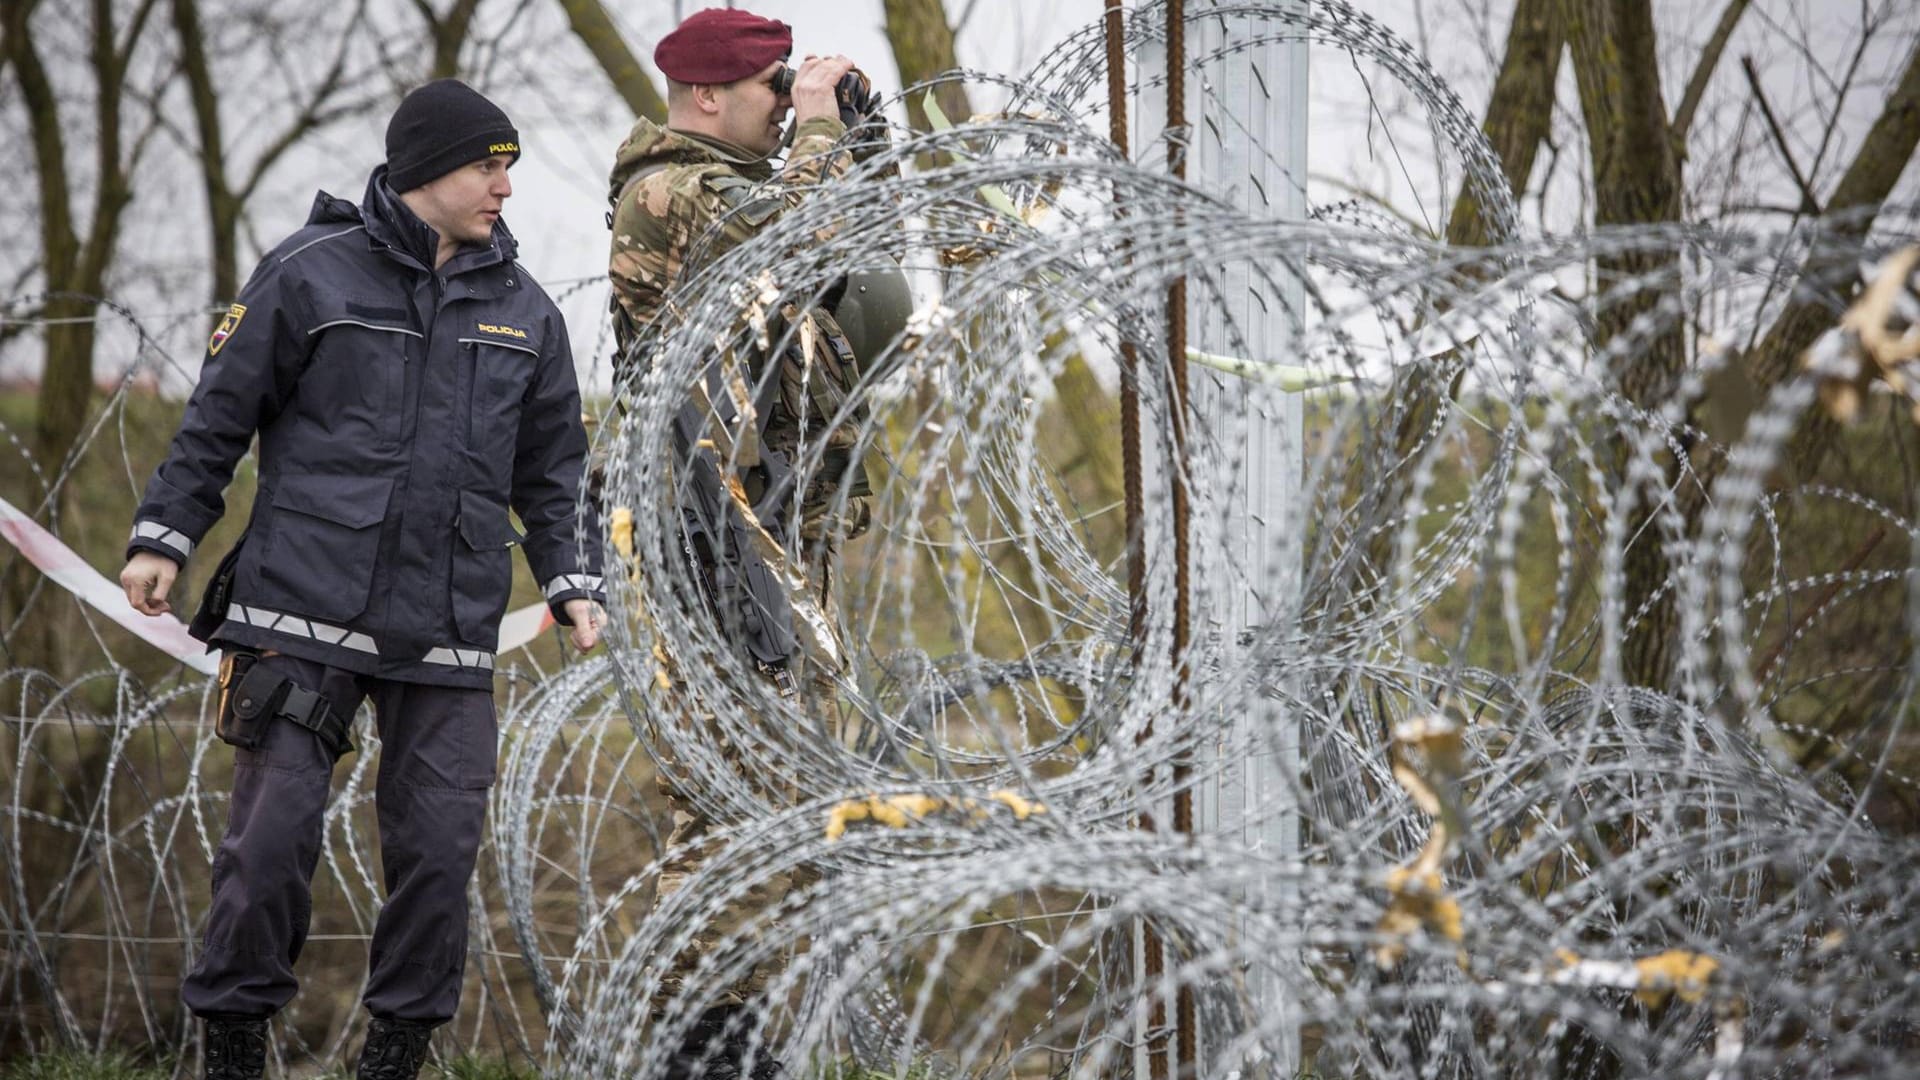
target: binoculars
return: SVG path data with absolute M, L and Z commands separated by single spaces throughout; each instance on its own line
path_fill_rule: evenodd
M 856 68 L 850 71 L 839 80 L 835 88 L 836 100 L 843 108 L 851 106 L 863 112 L 871 97 L 871 85 L 866 75 Z M 777 95 L 791 95 L 797 73 L 796 67 L 783 65 L 772 77 L 770 86 Z

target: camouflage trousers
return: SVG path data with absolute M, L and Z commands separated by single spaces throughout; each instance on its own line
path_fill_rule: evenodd
M 656 905 L 679 892 L 725 847 L 713 834 L 719 824 L 706 815 L 688 784 L 694 782 L 665 739 L 656 743 L 656 786 L 668 805 L 672 824 L 666 844 L 674 854 L 661 868 L 656 891 Z M 762 877 L 701 927 L 690 944 L 667 965 L 651 1007 L 656 1014 L 685 991 L 698 964 L 750 921 L 781 908 L 790 894 L 804 891 L 820 879 L 817 869 L 804 865 L 783 873 Z M 803 564 L 810 591 L 830 620 L 837 621 L 835 581 L 843 540 L 865 532 L 870 518 L 866 499 L 852 499 L 838 516 L 810 502 L 803 512 L 801 531 Z M 771 808 L 792 805 L 798 794 L 790 788 L 769 789 L 759 771 L 710 709 L 689 699 L 676 678 L 676 705 L 669 718 L 682 738 L 699 740 L 712 749 L 737 781 L 756 790 Z M 795 680 L 803 709 L 832 737 L 838 730 L 833 672 L 811 670 L 800 660 Z M 786 956 L 759 965 L 749 975 L 728 986 L 715 1004 L 742 1005 L 756 999 L 785 971 Z M 794 951 L 804 951 L 805 942 L 798 942 Z
M 685 993 L 702 959 L 716 952 L 745 925 L 781 908 L 790 893 L 808 888 L 819 876 L 804 866 L 785 873 L 760 876 L 717 915 L 704 920 L 690 944 L 667 964 L 652 1004 L 655 1014 L 663 1012 L 669 1001 Z M 672 825 L 667 844 L 672 853 L 658 875 L 656 905 L 682 891 L 709 862 L 724 852 L 726 841 L 713 835 L 720 823 L 708 816 L 686 785 L 694 782 L 665 741 L 656 747 L 656 785 L 668 804 Z M 723 765 L 743 782 L 751 784 L 772 807 L 792 802 L 792 791 L 769 791 L 755 776 L 748 759 L 710 711 L 697 707 L 680 709 L 672 720 L 688 735 L 716 748 Z M 785 969 L 785 957 L 758 965 L 750 974 L 726 987 L 716 1004 L 741 1005 L 758 998 Z M 767 933 L 779 937 L 777 920 Z
M 870 526 L 871 516 L 868 497 L 849 499 L 838 512 L 827 499 L 809 499 L 803 506 L 799 534 L 802 560 L 811 595 L 834 628 L 840 655 L 847 657 L 847 636 L 841 628 L 838 606 L 838 574 L 844 542 L 862 536 Z M 796 678 L 830 694 L 836 672 L 815 670 L 811 661 L 803 657 L 796 659 Z M 802 702 L 811 709 L 822 702 L 816 694 Z M 832 700 L 829 695 L 823 704 L 831 706 Z

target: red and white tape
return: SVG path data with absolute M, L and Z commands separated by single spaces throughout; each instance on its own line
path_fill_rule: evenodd
M 149 616 L 136 611 L 129 605 L 123 588 L 90 566 L 85 560 L 23 512 L 0 497 L 0 535 L 15 546 L 46 577 L 121 626 L 196 671 L 209 675 L 217 674 L 218 659 L 188 634 L 186 625 L 172 616 Z M 550 610 L 542 602 L 508 613 L 501 623 L 498 651 L 504 653 L 523 647 L 554 623 Z

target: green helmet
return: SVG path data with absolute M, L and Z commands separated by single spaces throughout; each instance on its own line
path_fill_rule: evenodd
M 844 290 L 830 311 L 839 324 L 861 365 L 870 369 L 884 350 L 897 341 L 914 308 L 914 301 L 905 272 L 899 266 L 890 264 L 884 267 L 857 270 L 847 273 Z

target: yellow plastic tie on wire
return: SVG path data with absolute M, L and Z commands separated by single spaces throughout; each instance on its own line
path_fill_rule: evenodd
M 1044 804 L 1028 800 L 1010 790 L 1001 790 L 992 793 L 989 797 L 992 801 L 1005 805 L 1013 811 L 1017 820 L 1026 821 L 1030 815 L 1048 813 Z
M 624 560 L 631 561 L 634 553 L 633 536 L 634 521 L 631 508 L 622 506 L 613 508 L 610 514 L 610 534 L 613 545 Z
M 837 804 L 828 811 L 825 838 L 831 842 L 840 839 L 852 822 L 869 820 L 891 828 L 902 829 L 931 815 L 942 812 L 954 812 L 967 815 L 977 821 L 987 818 L 987 812 L 973 799 L 965 798 L 957 800 L 921 794 L 905 794 L 885 797 L 871 795 L 861 799 L 850 799 Z M 1043 804 L 1025 799 L 1010 791 L 999 791 L 989 795 L 989 801 L 1007 806 L 1018 820 L 1026 820 L 1030 815 L 1048 813 Z
M 1422 932 L 1434 933 L 1458 946 L 1464 939 L 1463 913 L 1458 903 L 1448 892 L 1442 872 L 1459 834 L 1464 831 L 1460 808 L 1448 794 L 1463 770 L 1463 732 L 1460 724 L 1442 713 L 1403 722 L 1396 727 L 1390 755 L 1393 775 L 1420 809 L 1434 819 L 1426 844 L 1411 862 L 1389 870 L 1384 884 L 1390 900 L 1375 929 L 1387 938 L 1373 949 L 1375 965 L 1384 971 L 1393 968 L 1406 954 L 1411 940 Z M 1468 966 L 1465 951 L 1456 954 L 1463 969 Z
M 1686 1003 L 1697 1003 L 1705 996 L 1709 981 L 1718 968 L 1718 962 L 1709 956 L 1682 950 L 1671 950 L 1635 961 L 1640 982 L 1635 991 L 1635 998 L 1648 1007 L 1660 1005 L 1670 993 Z
M 892 828 L 900 829 L 948 804 L 931 796 L 910 794 L 891 796 L 883 799 L 876 795 L 861 799 L 846 800 L 833 807 L 829 812 L 825 835 L 829 841 L 838 840 L 843 836 L 849 823 L 869 819 Z

